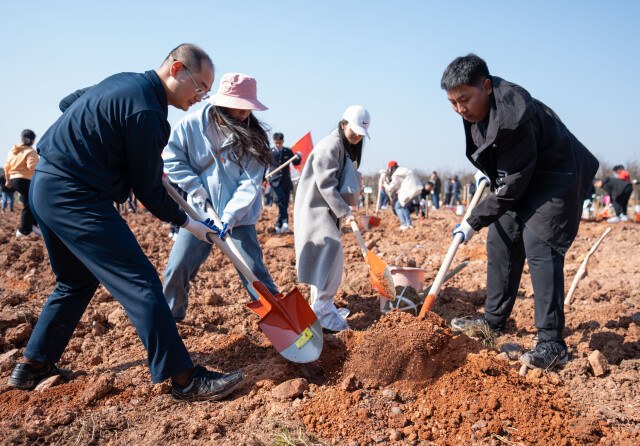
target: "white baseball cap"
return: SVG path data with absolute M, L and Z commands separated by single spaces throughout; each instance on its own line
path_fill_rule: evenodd
M 347 121 L 350 127 L 356 134 L 361 135 L 365 135 L 370 138 L 367 130 L 369 126 L 370 122 L 370 116 L 368 111 L 362 106 L 354 105 L 347 108 L 343 114 L 343 119 Z

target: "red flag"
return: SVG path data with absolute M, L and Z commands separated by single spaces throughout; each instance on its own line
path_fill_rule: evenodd
M 291 147 L 292 153 L 301 152 L 302 157 L 299 165 L 292 166 L 299 172 L 301 172 L 304 166 L 309 155 L 313 148 L 312 138 L 310 132 L 305 135 Z

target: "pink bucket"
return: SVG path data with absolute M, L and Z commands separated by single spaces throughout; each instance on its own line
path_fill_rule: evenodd
M 424 289 L 424 276 L 427 271 L 426 269 L 410 267 L 390 267 L 389 269 L 396 287 L 400 286 L 403 287 L 411 286 L 418 293 Z M 387 300 L 384 296 L 380 296 L 380 308 L 381 313 L 385 307 Z M 397 299 L 404 299 L 401 294 Z

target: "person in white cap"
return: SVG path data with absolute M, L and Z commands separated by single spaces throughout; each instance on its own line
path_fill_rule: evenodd
M 368 130 L 370 119 L 368 111 L 362 106 L 355 105 L 347 108 L 337 128 L 318 143 L 310 154 L 300 176 L 294 204 L 294 233 L 296 256 L 296 265 L 299 282 L 311 285 L 310 304 L 324 328 L 333 331 L 349 330 L 349 326 L 344 318 L 349 314 L 348 309 L 337 310 L 333 302 L 342 279 L 344 258 L 340 227 L 342 217 L 347 225 L 354 219 L 350 207 L 338 190 L 342 172 L 350 161 L 357 168 L 361 161 L 364 135 L 369 137 Z
M 200 110 L 185 116 L 172 131 L 168 144 L 163 153 L 164 171 L 168 179 L 188 193 L 188 200 L 204 221 L 208 216 L 205 210 L 205 203 L 210 203 L 223 224 L 220 238 L 231 237 L 246 263 L 260 281 L 275 295 L 279 292 L 265 266 L 255 227 L 262 211 L 261 184 L 266 168 L 271 162 L 269 139 L 261 124 L 251 111 L 268 109 L 257 98 L 257 81 L 252 77 L 237 73 L 227 73 L 222 77 L 218 92 L 208 99 L 209 104 Z M 186 317 L 190 284 L 211 251 L 213 245 L 201 241 L 188 231 L 179 230 L 164 273 L 164 295 L 174 318 L 178 323 Z M 258 296 L 250 283 L 241 274 L 241 278 L 251 300 L 258 300 Z

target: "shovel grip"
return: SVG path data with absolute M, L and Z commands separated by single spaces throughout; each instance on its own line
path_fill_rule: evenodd
M 247 267 L 241 259 L 237 257 L 225 243 L 216 236 L 210 238 L 213 242 L 229 259 L 232 263 L 250 283 L 258 281 L 258 280 L 251 270 Z M 168 193 L 187 214 L 189 217 L 200 222 L 201 218 L 197 213 L 167 181 L 164 177 L 162 180 L 164 186 Z

